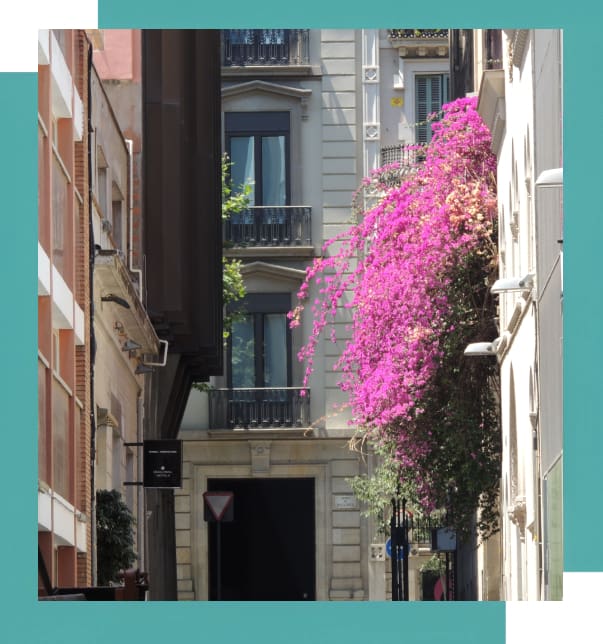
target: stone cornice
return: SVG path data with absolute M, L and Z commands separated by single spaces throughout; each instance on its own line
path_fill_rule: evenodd
M 400 33 L 389 34 L 388 39 L 393 47 L 398 49 L 400 57 L 407 58 L 447 58 L 449 51 L 449 45 L 448 30 L 442 30 L 441 34 L 431 30 L 419 30 L 419 34 L 409 33 L 407 36 Z M 405 30 L 393 30 L 399 32 Z M 406 30 L 410 32 L 414 30 Z
M 254 80 L 224 87 L 222 89 L 222 99 L 241 96 L 242 95 L 256 92 L 275 95 L 283 96 L 300 100 L 302 111 L 302 118 L 307 118 L 307 101 L 312 93 L 311 89 L 295 87 L 256 79 Z

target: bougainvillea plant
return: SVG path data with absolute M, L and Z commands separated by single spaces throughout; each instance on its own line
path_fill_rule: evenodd
M 415 156 L 420 159 L 410 173 L 399 173 L 398 186 L 391 179 L 401 169 L 394 165 L 379 169 L 364 184 L 382 190 L 377 205 L 366 210 L 347 231 L 324 244 L 322 255 L 307 269 L 306 278 L 298 294 L 299 304 L 289 315 L 291 325 L 296 327 L 312 293 L 313 331 L 298 357 L 306 363 L 305 387 L 312 372 L 315 349 L 324 332 L 337 341 L 334 324 L 340 307 L 350 307 L 352 315 L 351 333 L 335 367 L 341 374 L 340 388 L 348 394 L 354 425 L 358 427 L 355 441 L 376 446 L 396 465 L 401 482 L 415 507 L 427 514 L 446 507 L 457 530 L 468 531 L 479 508 L 478 530 L 484 537 L 497 528 L 496 502 L 500 472 L 500 452 L 497 402 L 492 384 L 498 370 L 494 358 L 464 358 L 463 351 L 468 342 L 495 338 L 494 307 L 489 291 L 496 267 L 496 160 L 490 149 L 491 136 L 476 110 L 475 98 L 462 98 L 443 106 L 438 119 L 432 122 L 433 140 Z M 354 294 L 347 302 L 343 293 Z

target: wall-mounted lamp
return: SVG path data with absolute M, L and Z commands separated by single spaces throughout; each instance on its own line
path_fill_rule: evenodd
M 496 351 L 501 338 L 497 338 L 492 342 L 482 342 L 472 343 L 468 345 L 464 351 L 464 355 L 471 356 L 492 356 L 496 355 Z
M 101 302 L 112 302 L 129 309 L 130 307 L 129 303 L 124 299 L 120 297 L 113 294 L 109 294 L 101 297 Z
M 122 346 L 122 351 L 134 351 L 140 349 L 141 349 L 141 345 L 133 340 L 132 340 L 128 338 L 124 343 Z
M 535 183 L 535 187 L 546 187 L 550 188 L 563 186 L 563 168 L 555 168 L 546 170 L 540 173 Z
M 152 372 L 154 371 L 153 367 L 146 365 L 142 363 L 139 363 L 136 368 L 135 371 L 135 375 L 139 375 Z
M 491 288 L 491 292 L 493 294 L 512 291 L 528 291 L 533 287 L 535 275 L 531 273 L 521 278 L 514 278 L 516 277 L 497 279 Z

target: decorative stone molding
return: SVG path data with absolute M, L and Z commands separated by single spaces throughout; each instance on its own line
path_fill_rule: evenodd
M 97 407 L 97 426 L 104 426 L 116 428 L 120 425 L 114 415 L 106 408 Z
M 512 81 L 512 67 L 520 67 L 523 62 L 530 31 L 526 29 L 517 29 L 513 30 L 505 30 L 509 43 L 510 80 Z
M 441 33 L 431 30 L 419 30 L 415 35 L 414 30 L 392 30 L 396 32 L 387 37 L 393 47 L 398 49 L 400 57 L 405 58 L 444 58 L 448 56 L 449 48 L 448 30 L 441 30 Z
M 519 212 L 518 208 L 514 208 L 511 214 L 511 219 L 509 225 L 513 240 L 518 242 L 519 230 Z
M 514 504 L 509 507 L 508 512 L 509 519 L 517 526 L 520 532 L 520 537 L 523 541 L 525 538 L 526 519 L 527 517 L 526 500 L 524 496 L 517 496 L 515 500 Z
M 251 470 L 252 476 L 259 476 L 268 474 L 270 471 L 270 461 L 271 441 L 249 441 L 249 445 L 251 454 Z
M 363 69 L 363 78 L 364 82 L 371 83 L 379 83 L 379 68 L 374 66 L 365 66 Z
M 365 140 L 379 140 L 380 136 L 380 129 L 379 124 L 365 124 L 365 134 L 364 136 Z
M 260 276 L 264 276 L 273 279 L 290 280 L 296 285 L 300 283 L 305 278 L 306 272 L 302 270 L 260 261 L 256 261 L 241 266 L 241 273 L 243 277 Z
M 311 89 L 300 88 L 259 80 L 255 80 L 232 85 L 222 88 L 222 99 L 243 95 L 243 94 L 256 92 L 282 96 L 299 99 L 301 107 L 301 118 L 305 120 L 309 117 L 307 113 L 308 107 L 308 99 L 312 93 Z

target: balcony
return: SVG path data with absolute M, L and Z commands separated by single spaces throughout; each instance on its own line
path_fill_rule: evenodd
M 222 30 L 222 63 L 223 67 L 272 66 L 300 66 L 309 64 L 309 29 L 245 29 L 241 30 Z
M 424 152 L 415 145 L 407 145 L 403 143 L 399 144 L 381 147 L 380 152 L 380 162 L 381 166 L 390 165 L 395 163 L 399 164 L 400 168 L 410 169 L 414 168 L 416 164 L 424 159 Z
M 288 247 L 311 246 L 311 207 L 305 206 L 255 206 L 233 215 L 224 224 L 224 240 L 227 246 L 234 247 Z
M 310 398 L 309 391 L 302 388 L 287 387 L 285 388 L 252 388 L 216 389 L 208 391 L 209 407 L 209 429 L 269 429 L 310 427 Z
M 388 34 L 390 38 L 395 39 L 444 39 L 448 37 L 448 29 L 390 29 Z
M 448 34 L 448 29 L 392 29 L 388 31 L 388 38 L 393 46 L 399 50 L 399 54 L 401 58 L 444 58 L 448 56 L 449 47 Z

